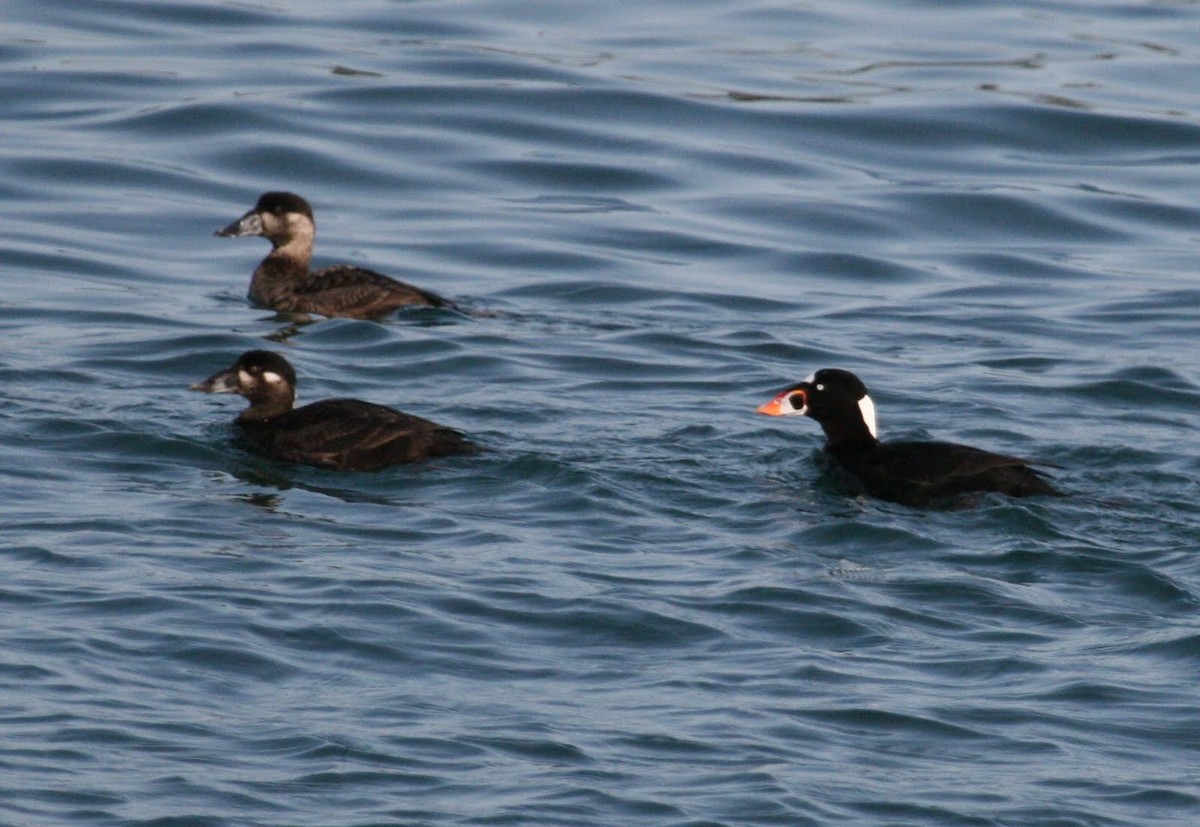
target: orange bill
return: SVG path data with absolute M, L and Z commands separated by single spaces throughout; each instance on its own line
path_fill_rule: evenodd
M 793 389 L 779 393 L 768 402 L 761 405 L 755 410 L 759 413 L 767 415 L 776 416 L 784 415 L 796 411 L 795 403 L 791 401 L 790 397 L 798 394 L 802 395 L 804 392 Z

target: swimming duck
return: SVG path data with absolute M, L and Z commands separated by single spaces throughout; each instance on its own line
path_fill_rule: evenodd
M 223 237 L 263 236 L 272 243 L 272 249 L 253 272 L 248 295 L 252 303 L 284 313 L 313 313 L 325 316 L 376 319 L 401 307 L 426 306 L 455 309 L 453 303 L 437 295 L 366 268 L 349 265 L 337 265 L 309 272 L 316 230 L 312 209 L 305 199 L 290 192 L 267 192 L 260 196 L 255 206 L 240 218 L 214 233 Z
M 447 455 L 476 453 L 478 449 L 460 432 L 422 418 L 381 405 L 354 399 L 329 399 L 294 408 L 296 376 L 291 364 L 276 352 L 252 350 L 242 354 L 232 366 L 190 386 L 191 390 L 212 393 L 237 393 L 247 398 L 251 404 L 234 420 L 243 434 L 261 451 L 274 459 L 345 471 L 363 471 Z
M 868 493 L 889 500 L 917 506 L 971 492 L 997 492 L 1017 497 L 1060 494 L 1029 461 L 956 443 L 929 441 L 902 441 L 882 443 L 877 438 L 875 408 L 864 383 L 853 373 L 838 369 L 822 369 L 803 381 L 784 390 L 756 409 L 759 413 L 775 416 L 805 415 L 818 421 L 826 436 L 825 452 L 846 472 L 858 481 Z

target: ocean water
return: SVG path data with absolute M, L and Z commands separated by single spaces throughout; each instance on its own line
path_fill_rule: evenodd
M 1194 2 L 801 2 L 650 0 L 646 3 L 94 0 L 85 4 L 9 0 L 0 30 L 0 411 L 0 823 L 7 825 L 504 825 L 1101 827 L 1200 824 L 1200 447 L 1199 443 L 1200 9 Z M 919 510 L 850 495 L 819 471 L 816 423 L 753 414 L 781 386 L 828 365 L 856 370 L 872 389 L 883 435 L 957 440 L 1049 461 L 1065 499 L 980 498 L 968 508 Z M 349 395 L 396 406 L 468 431 L 488 452 L 366 475 L 273 463 L 244 450 L 230 426 L 241 400 L 187 393 L 187 386 L 256 346 L 282 351 L 298 369 L 301 401 Z M 301 192 L 317 211 L 317 263 L 358 262 L 452 297 L 468 310 L 292 325 L 246 303 L 245 288 L 266 241 L 212 237 L 269 188 Z

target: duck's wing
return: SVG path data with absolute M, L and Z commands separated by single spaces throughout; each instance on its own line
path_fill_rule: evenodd
M 920 502 L 975 491 L 994 491 L 1015 496 L 1059 493 L 1047 479 L 1045 474 L 1026 459 L 950 442 L 897 442 L 880 445 L 870 460 L 860 463 L 853 469 L 868 486 L 893 499 L 909 502 Z
M 453 303 L 438 295 L 372 270 L 350 265 L 339 265 L 314 272 L 294 289 L 296 309 L 302 312 L 313 312 L 328 316 L 345 316 L 367 318 L 383 315 L 401 307 L 412 306 L 424 306 L 454 308 Z
M 294 410 L 277 423 L 272 451 L 281 459 L 346 470 L 369 470 L 394 464 L 418 461 L 438 456 L 473 452 L 477 449 L 461 432 L 389 407 L 353 399 L 332 399 L 311 404 Z

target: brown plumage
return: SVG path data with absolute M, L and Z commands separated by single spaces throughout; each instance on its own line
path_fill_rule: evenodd
M 476 453 L 479 449 L 458 431 L 386 406 L 354 399 L 328 399 L 294 409 L 296 378 L 291 365 L 281 356 L 270 351 L 254 350 L 244 353 L 232 366 L 190 387 L 194 390 L 212 393 L 239 393 L 252 403 L 234 420 L 244 436 L 262 452 L 276 459 L 338 470 L 367 471 L 395 464 L 419 461 L 441 456 Z
M 375 319 L 403 307 L 428 306 L 454 309 L 454 304 L 445 298 L 371 270 L 351 265 L 337 265 L 309 272 L 316 231 L 312 208 L 301 196 L 286 192 L 269 192 L 261 195 L 253 209 L 214 234 L 225 237 L 263 236 L 271 242 L 273 248 L 254 271 L 248 295 L 255 304 L 284 313 L 313 313 L 326 316 Z

